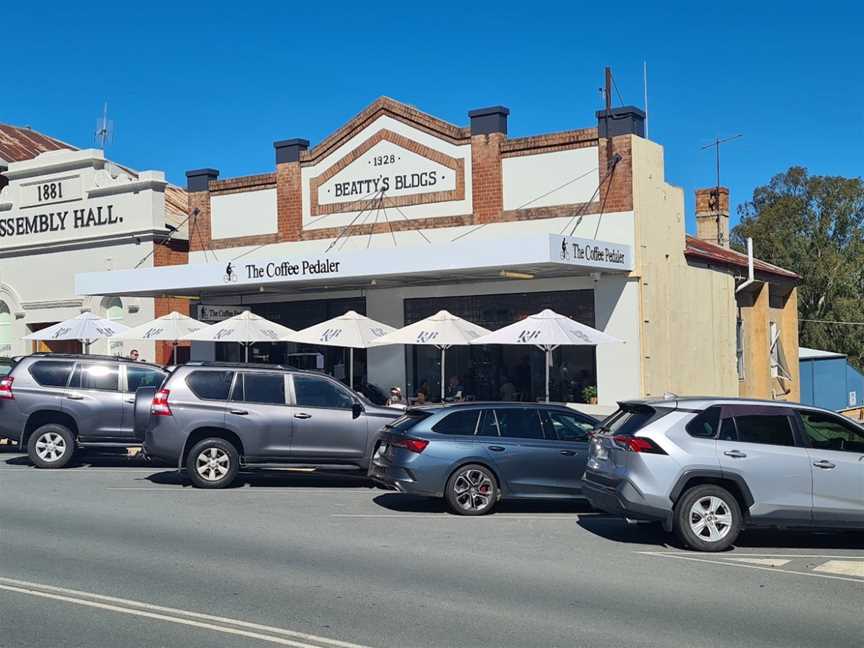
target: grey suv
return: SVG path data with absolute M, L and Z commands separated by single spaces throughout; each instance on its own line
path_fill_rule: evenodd
M 591 443 L 582 490 L 594 507 L 635 519 L 661 521 L 668 532 L 673 530 L 686 547 L 704 551 L 721 551 L 734 543 L 741 529 L 748 526 L 864 528 L 864 429 L 849 419 L 826 410 L 786 402 L 733 399 L 686 398 L 674 400 L 626 402 L 602 424 Z
M 175 369 L 160 390 L 141 390 L 136 400 L 136 427 L 144 436 L 144 450 L 147 456 L 171 462 L 185 469 L 194 485 L 201 488 L 222 488 L 232 484 L 240 467 L 292 466 L 343 468 L 367 471 L 378 430 L 401 414 L 401 410 L 376 406 L 325 374 L 291 369 L 281 366 L 216 363 L 187 363 Z
M 161 367 L 119 358 L 104 356 L 38 353 L 20 358 L 9 373 L 0 379 L 0 436 L 16 440 L 21 448 L 26 448 L 31 461 L 39 468 L 61 468 L 68 465 L 78 448 L 123 448 L 140 444 L 133 432 L 134 393 L 140 387 L 160 385 L 167 374 Z

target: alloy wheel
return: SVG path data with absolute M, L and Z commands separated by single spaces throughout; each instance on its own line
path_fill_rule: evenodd
M 481 511 L 489 506 L 494 489 L 494 485 L 490 477 L 482 471 L 477 469 L 470 469 L 459 473 L 453 483 L 453 487 L 456 501 L 461 508 L 467 511 Z
M 216 482 L 223 478 L 228 472 L 230 468 L 230 458 L 224 450 L 214 447 L 204 449 L 199 455 L 196 460 L 196 469 L 199 475 L 205 480 L 211 482 Z
M 67 448 L 67 444 L 65 439 L 59 434 L 55 432 L 46 432 L 37 438 L 35 445 L 36 455 L 43 461 L 47 463 L 52 463 L 57 461 L 65 455 Z
M 717 542 L 724 539 L 729 533 L 732 528 L 733 519 L 731 509 L 724 500 L 715 496 L 704 496 L 695 501 L 691 507 L 689 515 L 690 528 L 695 535 L 702 540 L 709 542 Z

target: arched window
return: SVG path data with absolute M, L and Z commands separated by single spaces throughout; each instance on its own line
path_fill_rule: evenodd
M 105 297 L 100 304 L 105 314 L 105 319 L 112 321 L 122 321 L 124 312 L 123 305 L 121 298 L 116 297 Z M 124 349 L 123 341 L 111 339 L 108 342 L 109 353 L 113 355 L 123 355 Z
M 12 332 L 13 316 L 6 302 L 0 300 L 0 355 L 8 355 L 11 351 L 12 339 Z

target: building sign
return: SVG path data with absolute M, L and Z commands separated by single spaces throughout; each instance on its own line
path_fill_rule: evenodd
M 388 141 L 382 141 L 375 145 L 349 165 L 337 173 L 318 188 L 318 204 L 323 205 L 337 203 L 349 203 L 383 196 L 400 197 L 416 194 L 456 190 L 456 171 Z
M 557 253 L 558 259 L 561 263 L 582 266 L 590 266 L 599 269 L 630 270 L 633 266 L 632 254 L 629 246 L 614 243 L 560 236 L 552 236 L 550 242 L 553 258 Z
M 20 188 L 21 194 L 21 208 L 59 203 L 80 200 L 82 196 L 81 176 L 76 175 L 59 178 L 52 178 L 51 180 L 22 183 Z
M 465 199 L 465 159 L 452 157 L 392 131 L 382 129 L 310 181 L 311 205 L 311 216 L 327 214 L 362 211 L 380 211 L 385 209 Z
M 252 280 L 282 278 L 300 277 L 338 274 L 340 262 L 327 258 L 307 259 L 272 261 L 264 263 L 251 262 L 242 264 L 238 267 L 229 262 L 226 267 L 223 279 L 224 283 L 232 283 L 238 281 L 241 277 L 246 280 Z
M 217 323 L 243 313 L 246 309 L 240 306 L 222 305 L 212 305 L 198 304 L 197 319 L 202 322 L 209 323 Z
M 35 234 L 42 234 L 50 232 L 67 232 L 71 230 L 83 230 L 119 224 L 123 222 L 123 218 L 116 213 L 113 204 L 93 206 L 72 209 L 48 211 L 40 211 L 9 217 L 0 217 L 0 238 L 7 238 Z

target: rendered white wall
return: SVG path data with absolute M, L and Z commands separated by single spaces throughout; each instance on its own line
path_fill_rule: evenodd
M 590 147 L 535 155 L 506 158 L 502 159 L 503 189 L 503 206 L 505 210 L 512 210 L 524 206 L 532 208 L 568 204 L 576 204 L 590 201 L 597 187 L 599 180 L 599 155 L 597 147 Z
M 211 232 L 213 240 L 276 233 L 278 228 L 277 217 L 277 205 L 276 188 L 223 195 L 216 195 L 211 198 Z

